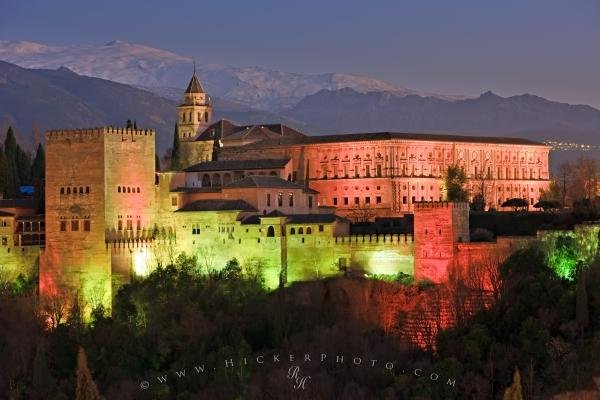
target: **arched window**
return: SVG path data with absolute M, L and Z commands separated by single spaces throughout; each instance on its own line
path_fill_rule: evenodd
M 307 227 L 306 232 L 306 234 L 312 234 L 312 229 L 311 227 Z
M 231 175 L 229 173 L 225 173 L 223 177 L 223 181 L 222 184 L 225 185 L 226 185 L 232 182 Z
M 208 174 L 204 174 L 202 179 L 202 183 L 201 186 L 204 187 L 210 187 L 211 185 L 211 180 L 209 175 Z
M 88 194 L 90 193 L 90 188 L 91 187 L 87 186 L 86 187 L 85 193 Z
M 295 235 L 295 228 L 291 228 L 290 231 L 290 235 Z
M 209 120 L 209 116 L 208 112 L 205 112 L 205 121 L 208 122 Z
M 268 230 L 267 231 L 267 237 L 274 237 L 275 235 L 274 227 L 273 226 L 269 226 Z
M 71 194 L 71 189 L 69 186 L 67 189 L 67 194 Z
M 127 187 L 127 193 L 131 193 L 131 188 L 129 187 Z
M 140 189 L 141 188 L 137 187 L 137 193 L 140 193 Z
M 301 226 L 298 230 L 298 234 L 303 234 L 304 232 L 302 227 Z
M 60 192 L 61 196 L 62 195 L 66 192 L 65 191 L 64 187 L 61 187 Z
M 199 111 L 197 115 L 198 121 L 199 122 L 201 122 L 202 121 L 201 114 Z
M 122 187 L 118 186 L 118 193 L 121 193 L 121 188 Z
M 221 185 L 221 179 L 220 174 L 214 174 L 213 177 L 213 182 L 212 180 L 213 186 L 220 187 Z
M 84 192 L 84 191 L 83 187 L 79 187 L 79 194 L 83 194 Z

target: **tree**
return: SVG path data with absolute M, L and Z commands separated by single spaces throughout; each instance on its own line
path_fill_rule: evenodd
M 599 164 L 595 159 L 580 157 L 576 162 L 572 169 L 573 178 L 571 184 L 571 191 L 573 200 L 582 198 L 591 199 L 595 198 L 598 190 Z
M 571 185 L 572 175 L 572 165 L 568 162 L 564 162 L 559 165 L 556 180 L 557 185 L 559 189 L 561 198 L 560 198 L 562 206 L 565 207 L 567 204 L 568 193 Z
M 525 209 L 529 206 L 527 200 L 520 198 L 512 198 L 507 200 L 501 204 L 501 207 L 512 207 L 514 211 L 518 211 L 520 209 Z
M 6 196 L 7 182 L 7 174 L 8 164 L 5 155 L 3 146 L 0 145 L 0 195 L 2 196 Z
M 375 214 L 374 210 L 370 206 L 365 204 L 366 205 L 360 205 L 352 209 L 349 215 L 350 219 L 355 223 L 359 224 L 360 223 L 368 223 L 374 218 Z
M 178 170 L 182 169 L 182 166 L 180 150 L 180 141 L 178 129 L 178 124 L 175 124 L 173 143 L 171 154 L 171 170 Z
M 472 211 L 484 211 L 485 209 L 485 199 L 483 194 L 479 193 L 474 196 L 470 205 L 471 212 Z
M 45 168 L 45 154 L 44 149 L 41 143 L 39 143 L 37 148 L 35 156 L 32 164 L 31 171 L 32 180 L 34 187 L 34 198 L 38 213 L 44 213 L 44 190 Z
M 539 201 L 532 206 L 535 208 L 540 209 L 540 208 L 544 210 L 545 211 L 550 211 L 557 210 L 561 208 L 561 205 L 559 201 L 555 200 L 541 200 Z
M 130 129 L 133 128 L 132 121 L 129 119 L 127 119 L 126 124 L 126 129 Z
M 102 398 L 99 393 L 90 371 L 88 367 L 86 354 L 83 348 L 79 346 L 76 379 L 77 377 L 76 396 L 76 400 L 101 400 Z
M 589 324 L 589 312 L 588 297 L 586 288 L 587 282 L 587 273 L 585 268 L 580 265 L 577 279 L 576 288 L 576 320 L 582 332 L 586 329 Z
M 18 148 L 13 129 L 9 125 L 4 144 L 4 150 L 6 161 L 5 184 L 5 197 L 10 198 L 16 198 L 19 193 L 19 188 L 20 184 L 17 164 L 17 158 Z
M 521 381 L 520 373 L 518 368 L 515 368 L 515 371 L 513 375 L 513 382 L 511 386 L 506 389 L 504 393 L 503 400 L 523 400 Z
M 444 174 L 443 181 L 445 192 L 445 197 L 446 201 L 460 202 L 464 202 L 468 201 L 468 192 L 465 188 L 467 178 L 464 170 L 457 165 L 450 165 Z

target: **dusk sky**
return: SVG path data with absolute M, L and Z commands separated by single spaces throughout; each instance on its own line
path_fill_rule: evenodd
M 25 40 L 51 44 L 100 44 L 116 39 L 149 45 L 196 58 L 200 62 L 248 66 L 255 65 L 295 72 L 339 72 L 365 75 L 419 90 L 442 93 L 476 95 L 488 89 L 502 95 L 532 93 L 555 100 L 600 107 L 600 0 L 507 0 L 494 2 L 477 0 L 434 1 L 430 0 L 398 1 L 290 1 L 272 0 L 236 1 L 135 1 L 1 0 L 0 5 L 0 40 Z

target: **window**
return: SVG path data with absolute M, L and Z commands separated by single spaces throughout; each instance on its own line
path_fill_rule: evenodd
M 381 164 L 378 164 L 376 167 L 376 175 L 377 177 L 381 177 L 382 175 L 382 169 Z
M 289 207 L 293 207 L 294 205 L 294 198 L 293 193 L 289 193 L 288 199 L 288 203 Z
M 354 174 L 357 179 L 359 176 L 359 167 L 360 166 L 356 165 L 354 167 Z
M 205 122 L 208 122 L 209 118 L 209 116 L 208 112 L 206 112 L 204 113 L 205 117 Z
M 412 196 L 411 199 L 411 203 L 415 203 L 416 198 L 414 197 L 416 196 Z
M 298 234 L 304 234 L 303 228 L 301 226 L 298 230 Z
M 127 193 L 131 193 L 131 187 L 127 187 Z
M 292 227 L 290 230 L 290 235 L 295 235 L 295 228 Z
M 278 206 L 281 207 L 283 206 L 283 195 L 280 191 L 278 194 Z
M 313 207 L 313 196 L 308 196 L 308 207 L 311 208 Z
M 275 235 L 274 227 L 273 226 L 269 226 L 267 232 L 267 237 L 274 237 Z
M 65 232 L 67 229 L 67 222 L 63 220 L 64 221 L 60 221 L 60 231 Z
M 84 222 L 83 230 L 89 232 L 91 229 L 91 221 L 89 219 L 85 219 Z
M 137 219 L 136 224 L 136 228 L 137 230 L 141 230 L 141 219 Z
M 336 206 L 338 205 L 338 201 L 337 197 L 334 197 L 333 200 L 333 205 Z
M 3 246 L 7 246 L 8 245 L 8 241 L 7 237 L 2 237 L 2 244 Z
M 324 230 L 324 225 L 319 225 L 318 228 L 319 232 L 323 232 Z
M 365 168 L 365 173 L 366 177 L 370 177 L 371 175 L 370 171 L 370 167 L 368 164 Z
M 376 199 L 376 204 L 381 204 L 382 200 L 382 197 L 381 196 L 377 196 Z
M 140 189 L 138 186 L 136 190 L 138 194 L 139 192 L 140 194 Z
M 171 201 L 172 206 L 177 206 L 178 204 L 178 200 L 176 196 L 175 196 L 173 197 L 172 198 L 172 203 Z
M 370 204 L 370 197 L 368 196 L 366 197 L 365 198 L 365 204 Z
M 133 231 L 133 226 L 132 221 L 133 220 L 129 219 L 127 221 L 127 230 L 131 231 L 132 229 Z
M 201 112 L 198 112 L 197 116 L 198 120 L 198 122 L 201 122 L 202 118 L 201 116 Z
M 65 192 L 65 191 L 64 187 L 61 187 L 60 189 L 60 193 L 62 196 Z
M 84 191 L 83 187 L 79 187 L 79 194 L 83 194 L 84 192 Z
M 68 193 L 66 194 L 71 194 L 71 189 L 69 186 L 66 191 Z
M 312 229 L 311 227 L 307 227 L 306 232 L 306 234 L 312 234 Z
M 266 195 L 266 203 L 267 207 L 270 207 L 271 205 L 271 195 L 272 194 L 268 193 Z
M 90 187 L 88 186 L 86 186 L 85 193 L 88 194 L 90 193 Z
M 118 230 L 121 231 L 123 230 L 123 222 L 120 218 L 118 221 Z
M 349 200 L 348 197 L 344 197 L 344 205 L 348 205 L 349 204 Z
M 402 202 L 403 204 L 407 204 L 407 196 L 403 196 L 402 198 Z
M 71 231 L 79 231 L 79 221 L 75 219 L 71 221 Z
M 355 205 L 359 205 L 360 202 L 359 197 L 354 197 L 354 203 Z

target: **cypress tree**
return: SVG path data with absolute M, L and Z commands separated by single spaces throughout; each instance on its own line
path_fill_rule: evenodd
M 21 185 L 30 184 L 32 183 L 31 168 L 31 159 L 30 155 L 25 151 L 17 144 L 16 160 L 17 172 L 20 184 Z
M 20 185 L 17 166 L 17 156 L 18 148 L 12 127 L 9 127 L 7 133 L 4 144 L 4 151 L 6 159 L 5 188 L 5 197 L 10 198 L 16 198 L 19 193 L 19 187 Z
M 126 122 L 126 129 L 131 129 L 133 127 L 132 122 L 129 118 Z
M 76 400 L 100 400 L 102 399 L 88 367 L 86 354 L 83 348 L 79 346 L 76 378 Z
M 7 197 L 6 191 L 7 185 L 6 187 L 7 179 L 7 161 L 5 156 L 4 149 L 2 145 L 0 145 L 0 193 L 3 197 Z
M 44 200 L 45 186 L 44 188 L 45 176 L 45 152 L 43 147 L 41 143 L 40 143 L 37 148 L 35 156 L 31 168 L 31 172 L 32 180 L 34 187 L 34 198 L 38 213 L 43 213 L 45 205 Z
M 171 157 L 171 170 L 178 170 L 182 169 L 181 157 L 180 152 L 180 140 L 178 130 L 178 124 L 175 124 L 173 143 Z
M 133 125 L 133 129 L 135 130 L 139 129 L 137 127 L 137 122 L 138 121 L 134 120 Z
M 576 286 L 576 320 L 582 332 L 582 333 L 589 324 L 589 310 L 587 290 L 586 286 L 587 282 L 587 276 L 586 271 L 584 267 L 580 266 Z
M 515 371 L 513 375 L 513 382 L 511 386 L 506 389 L 503 396 L 503 400 L 523 400 L 521 381 L 520 373 L 518 368 L 515 368 Z

